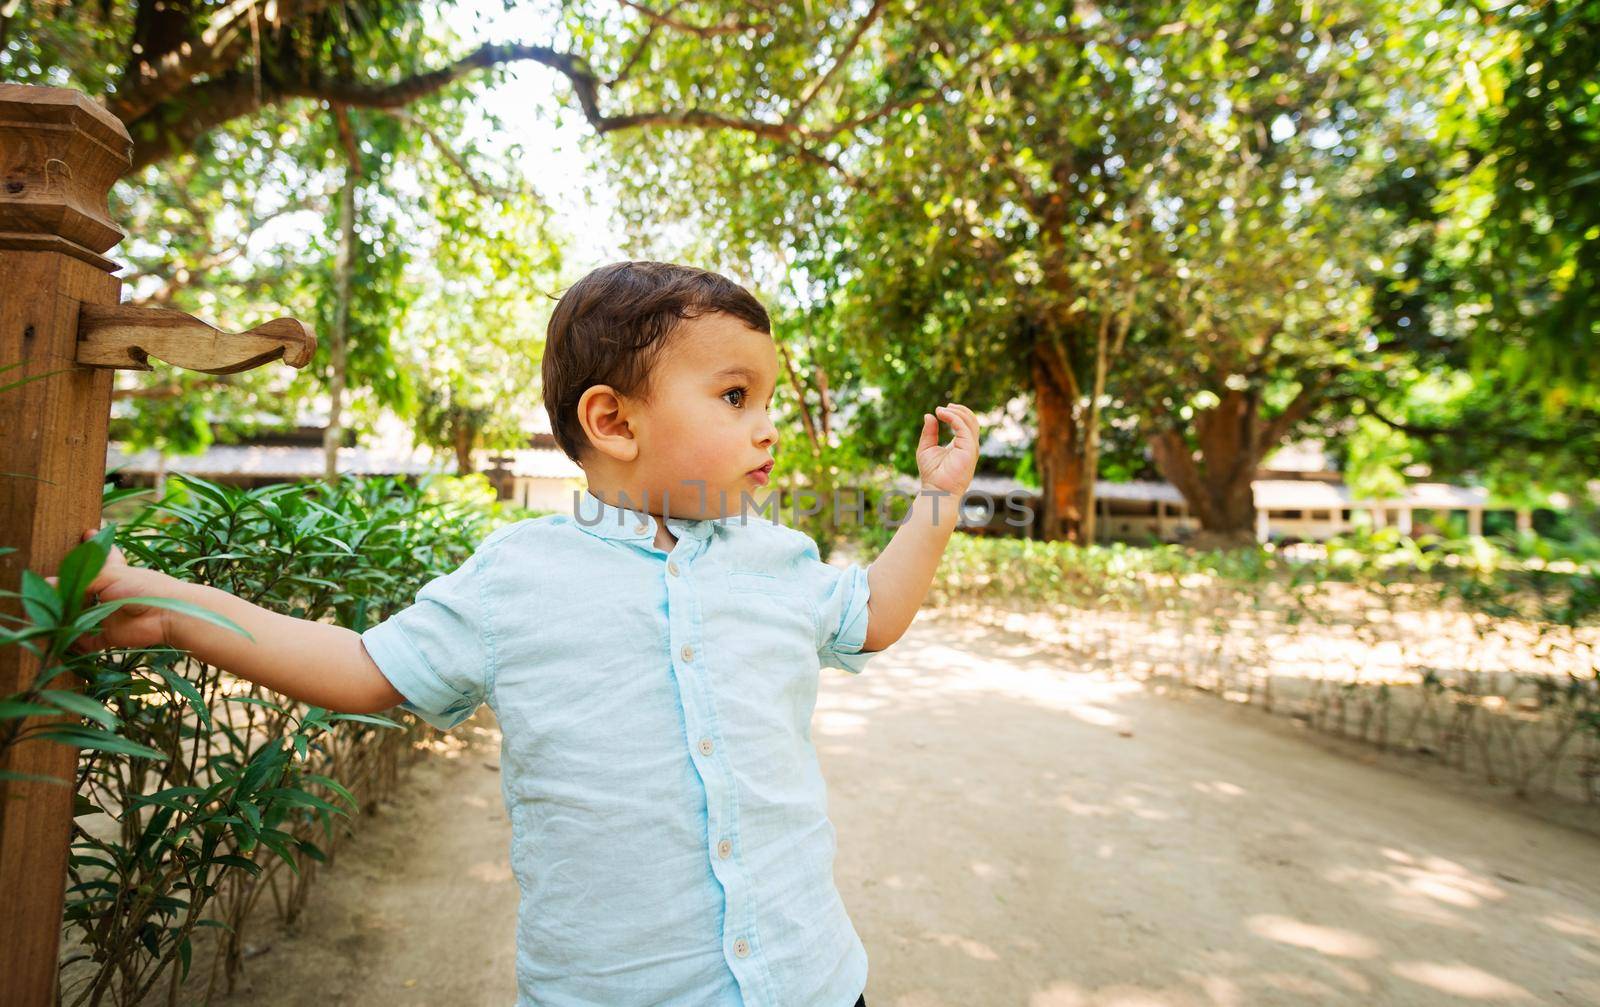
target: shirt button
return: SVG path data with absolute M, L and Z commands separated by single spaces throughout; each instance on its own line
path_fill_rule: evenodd
M 710 738 L 702 738 L 699 743 L 699 750 L 702 755 L 711 755 L 714 747 L 713 742 Z
M 734 950 L 736 955 L 741 958 L 748 957 L 749 953 L 749 946 L 747 942 L 744 938 L 739 938 L 734 943 Z
M 635 533 L 642 534 L 648 531 L 648 524 L 642 523 L 637 524 L 634 529 Z
M 719 857 L 726 859 L 731 855 L 732 847 L 731 841 L 727 839 L 722 839 L 717 846 L 717 850 Z
M 667 564 L 667 569 L 669 573 L 675 576 L 678 575 L 678 568 L 674 561 L 669 561 Z
M 681 654 L 684 661 L 692 661 L 694 653 L 692 646 L 686 644 L 682 647 Z

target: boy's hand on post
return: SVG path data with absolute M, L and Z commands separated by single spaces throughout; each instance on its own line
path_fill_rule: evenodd
M 280 614 L 216 588 L 179 579 L 151 569 L 131 566 L 113 545 L 101 570 L 86 590 L 89 605 L 144 597 L 178 604 L 177 608 L 135 603 L 124 604 L 106 615 L 97 633 L 74 642 L 71 649 L 85 653 L 112 648 L 134 649 L 167 645 L 199 661 L 302 702 L 343 713 L 373 713 L 392 708 L 405 700 L 367 653 L 357 632 L 342 626 Z
M 965 405 L 952 403 L 936 408 L 933 414 L 925 414 L 916 457 L 923 488 L 942 491 L 958 497 L 965 495 L 974 475 L 978 456 L 978 424 L 975 414 Z M 949 445 L 939 445 L 939 419 L 953 427 L 954 439 Z
M 168 610 L 141 604 L 127 604 L 109 613 L 101 623 L 99 633 L 79 638 L 70 647 L 77 653 L 90 653 L 111 648 L 140 648 L 158 646 L 168 642 Z M 89 605 L 133 597 L 165 597 L 171 595 L 178 580 L 158 571 L 129 565 L 120 550 L 113 545 L 101 570 L 86 590 Z M 96 530 L 84 531 L 83 540 L 94 537 Z M 44 578 L 53 585 L 57 583 L 57 577 Z

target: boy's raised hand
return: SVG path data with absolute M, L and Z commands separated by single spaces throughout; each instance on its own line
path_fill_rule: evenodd
M 966 405 L 952 403 L 936 408 L 933 414 L 924 414 L 924 421 L 916 454 L 916 458 L 923 487 L 939 490 L 958 496 L 964 495 L 971 483 L 977 463 L 979 426 L 975 415 Z M 939 445 L 939 419 L 951 424 L 954 434 L 953 442 L 946 445 Z
M 144 604 L 127 604 L 108 614 L 100 625 L 100 633 L 79 638 L 70 648 L 80 653 L 88 653 L 111 648 L 140 648 L 157 646 L 167 642 L 167 610 Z M 101 570 L 85 591 L 92 603 L 108 602 L 131 597 L 160 597 L 170 594 L 176 580 L 158 571 L 129 565 L 120 550 L 113 545 Z M 84 532 L 83 539 L 87 540 L 97 533 L 92 529 Z M 44 578 L 53 585 L 57 583 L 57 577 Z

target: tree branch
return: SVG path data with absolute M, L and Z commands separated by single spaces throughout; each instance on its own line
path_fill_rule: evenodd
M 797 123 L 806 109 L 812 103 L 854 50 L 864 34 L 881 15 L 887 0 L 875 0 L 867 13 L 857 24 L 851 36 L 826 71 L 815 81 L 785 118 L 788 123 Z
M 651 22 L 678 31 L 704 38 L 749 32 L 760 33 L 770 29 L 766 22 L 744 22 L 732 20 L 710 25 L 697 25 L 679 20 L 671 16 L 670 11 L 679 5 L 673 4 L 668 12 L 659 12 L 633 0 L 617 0 L 620 4 L 641 14 Z
M 389 110 L 400 109 L 479 70 L 514 61 L 533 61 L 554 69 L 566 77 L 585 117 L 598 134 L 653 125 L 734 130 L 788 144 L 801 158 L 826 167 L 849 180 L 850 175 L 839 162 L 816 151 L 812 146 L 911 103 L 915 98 L 892 102 L 875 111 L 816 132 L 786 122 L 761 120 L 702 109 L 659 109 L 609 116 L 599 106 L 600 81 L 583 60 L 543 45 L 487 44 L 448 66 L 385 84 L 313 76 L 303 81 L 268 82 L 258 91 L 252 78 L 239 70 L 192 86 L 182 97 L 153 110 L 149 115 L 128 125 L 135 142 L 130 174 L 184 149 L 212 128 L 289 97 L 317 98 L 336 104 Z
M 134 40 L 147 48 L 126 66 L 118 92 L 106 101 L 107 108 L 128 124 L 189 89 L 197 77 L 216 77 L 237 63 L 251 43 L 249 27 L 251 19 L 270 16 L 269 23 L 275 28 L 315 14 L 330 5 L 334 0 L 280 0 L 259 11 L 260 0 L 233 0 L 214 13 L 212 22 L 194 38 L 170 38 L 160 52 L 150 50 L 146 41 Z M 142 6 L 139 17 L 165 17 L 181 19 L 187 14 L 171 2 L 154 5 L 162 9 L 159 14 L 146 14 Z
M 335 103 L 330 106 L 340 142 L 344 150 L 348 166 L 357 176 L 364 174 L 363 164 L 359 148 L 356 142 L 346 106 Z
M 1286 408 L 1263 428 L 1257 442 L 1252 445 L 1252 453 L 1258 459 L 1280 442 L 1293 426 L 1306 418 L 1321 401 L 1321 393 L 1337 372 L 1336 368 L 1328 368 L 1312 378 L 1303 378 L 1301 390 Z
M 421 129 L 441 154 L 461 173 L 475 193 L 486 198 L 513 199 L 518 193 L 485 182 L 474 173 L 459 154 L 424 120 L 405 109 L 388 109 L 384 113 Z
M 1550 438 L 1540 437 L 1501 427 L 1488 430 L 1478 426 L 1458 427 L 1443 427 L 1410 423 L 1393 419 L 1383 414 L 1372 401 L 1359 396 L 1354 397 L 1366 403 L 1371 415 L 1392 429 L 1411 436 L 1423 439 L 1448 439 L 1454 441 L 1470 440 L 1482 438 L 1494 443 L 1508 443 L 1530 448 L 1557 450 L 1568 449 L 1572 444 L 1572 438 L 1568 436 Z
M 607 87 L 615 86 L 627 79 L 640 59 L 648 52 L 660 24 L 652 22 L 640 39 L 632 54 L 624 63 L 616 75 L 606 82 Z

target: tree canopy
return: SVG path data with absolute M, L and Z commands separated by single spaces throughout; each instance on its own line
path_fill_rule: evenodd
M 477 38 L 470 6 L 443 0 L 285 0 L 269 5 L 183 0 L 68 5 L 21 0 L 0 10 L 0 71 L 7 79 L 67 84 L 101 97 L 135 135 L 135 168 L 117 191 L 134 297 L 184 307 L 240 328 L 287 309 L 344 335 L 339 352 L 318 350 L 316 393 L 349 387 L 357 425 L 386 409 L 408 416 L 424 439 L 466 460 L 474 443 L 515 443 L 534 380 L 546 297 L 568 274 L 559 225 L 507 148 L 481 145 L 479 96 L 515 65 L 546 71 L 556 114 L 583 122 L 617 184 L 634 254 L 684 258 L 737 275 L 772 303 L 793 416 L 807 437 L 795 463 L 818 474 L 879 459 L 907 470 L 919 415 L 949 398 L 992 410 L 1018 398 L 1037 437 L 1020 470 L 1043 484 L 1046 535 L 1092 536 L 1096 474 L 1168 478 L 1210 530 L 1229 536 L 1250 527 L 1250 478 L 1271 449 L 1302 433 L 1331 438 L 1358 486 L 1395 486 L 1401 466 L 1538 494 L 1592 480 L 1597 439 L 1596 312 L 1600 0 L 1537 0 L 1494 7 L 1429 0 L 1230 4 L 1203 1 L 975 4 L 803 0 L 502 4 L 541 12 L 539 38 Z M 128 436 L 182 450 L 203 444 L 219 411 L 239 430 L 298 394 L 261 372 L 220 381 L 160 374 L 122 392 L 136 422 Z

